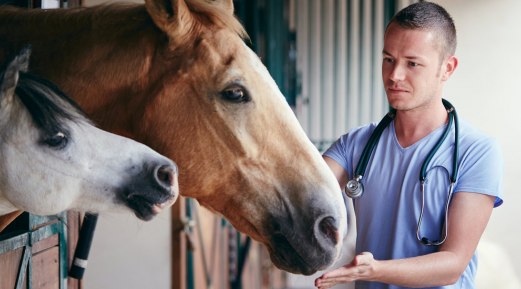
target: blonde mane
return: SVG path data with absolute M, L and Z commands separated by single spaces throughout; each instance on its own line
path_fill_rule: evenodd
M 201 15 L 207 18 L 210 22 L 219 27 L 223 28 L 227 28 L 233 31 L 237 34 L 243 39 L 248 38 L 247 32 L 245 30 L 243 26 L 237 18 L 229 13 L 224 7 L 213 4 L 214 1 L 202 0 L 186 0 L 186 3 L 191 12 L 197 15 Z
M 90 7 L 85 7 L 73 8 L 62 10 L 41 10 L 37 9 L 24 11 L 25 15 L 31 15 L 23 21 L 33 21 L 40 24 L 43 16 L 45 22 L 58 25 L 59 18 L 65 17 L 70 25 L 82 25 L 87 21 L 98 24 L 95 26 L 103 26 L 103 24 L 108 22 L 116 25 L 109 31 L 114 32 L 121 30 L 133 29 L 134 25 L 128 25 L 133 23 L 138 24 L 146 19 L 147 14 L 143 4 L 127 3 L 115 3 L 103 4 Z M 201 23 L 231 30 L 243 39 L 248 39 L 247 33 L 243 26 L 237 18 L 224 7 L 214 4 L 215 1 L 201 0 L 185 0 L 186 4 L 192 15 L 198 19 Z M 21 12 L 21 10 L 9 7 L 4 7 L 4 11 Z M 120 12 L 127 11 L 132 14 L 132 21 L 129 22 L 128 15 Z M 8 14 L 4 16 L 11 17 Z M 119 25 L 123 23 L 127 25 Z

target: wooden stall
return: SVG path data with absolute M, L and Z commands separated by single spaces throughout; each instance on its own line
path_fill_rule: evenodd
M 78 213 L 64 213 L 57 215 L 44 217 L 23 213 L 0 233 L 0 288 L 27 289 L 81 289 L 81 284 L 75 279 L 67 278 L 67 274 L 77 237 L 80 218 Z

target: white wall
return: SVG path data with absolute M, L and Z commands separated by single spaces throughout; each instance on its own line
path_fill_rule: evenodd
M 133 214 L 100 214 L 89 258 L 88 267 L 84 276 L 84 289 L 143 289 L 147 288 L 160 289 L 171 289 L 171 243 L 170 210 L 165 210 L 153 220 L 148 222 L 139 221 Z

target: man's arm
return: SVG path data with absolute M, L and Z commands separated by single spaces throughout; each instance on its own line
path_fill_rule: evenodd
M 331 158 L 326 156 L 323 156 L 323 158 L 329 167 L 330 169 L 334 174 L 339 183 L 340 186 L 343 191 L 348 181 L 348 175 L 344 168 Z
M 339 283 L 353 282 L 357 280 L 374 281 L 408 287 L 429 287 L 446 285 L 455 283 L 468 265 L 490 218 L 494 204 L 495 197 L 477 193 L 468 193 L 460 192 L 455 194 L 450 204 L 448 222 L 448 235 L 445 243 L 441 245 L 438 252 L 411 258 L 391 260 L 375 260 L 368 251 L 355 257 L 351 263 L 323 275 L 315 281 L 315 285 L 321 289 L 329 288 Z

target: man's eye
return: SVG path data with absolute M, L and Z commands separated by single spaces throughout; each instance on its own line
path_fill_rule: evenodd
M 419 64 L 415 62 L 409 62 L 409 66 L 411 67 L 415 67 L 419 66 Z

